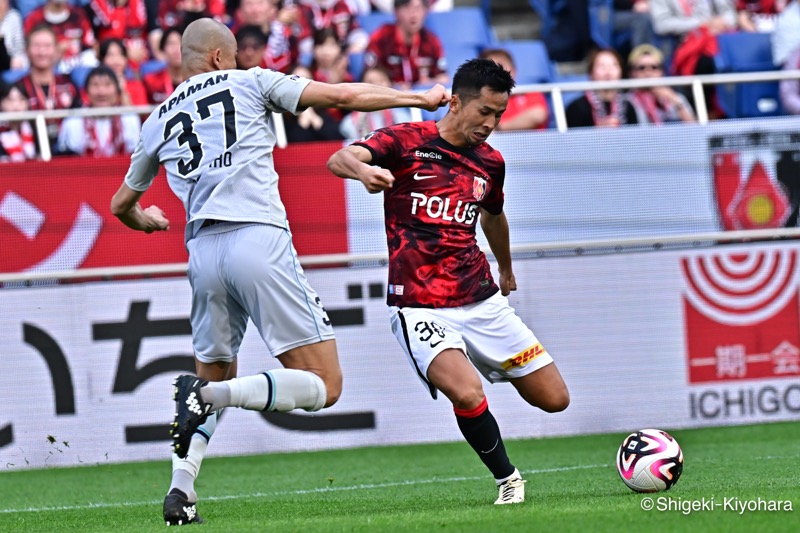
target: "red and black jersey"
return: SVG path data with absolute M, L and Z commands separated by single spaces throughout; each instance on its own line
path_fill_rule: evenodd
M 316 0 L 299 3 L 299 39 L 312 38 L 316 31 L 329 28 L 335 31 L 339 43 L 343 46 L 347 44 L 349 34 L 354 30 L 359 28 L 355 12 L 345 0 L 339 0 L 327 8 L 321 7 Z
M 194 20 L 206 16 L 218 19 L 222 18 L 226 13 L 226 7 L 225 0 L 208 0 L 205 4 L 205 8 L 202 13 L 192 12 L 188 12 L 181 9 L 182 0 L 161 0 L 156 21 L 159 27 L 163 30 L 173 27 L 178 27 L 187 22 L 187 19 Z
M 94 26 L 97 30 L 97 37 L 100 42 L 112 38 L 124 40 L 131 38 L 141 38 L 146 34 L 147 17 L 144 0 L 128 0 L 126 4 L 118 7 L 116 1 L 110 0 L 90 0 L 87 8 L 92 15 Z
M 422 28 L 420 32 L 414 36 L 410 44 L 406 43 L 401 32 L 395 24 L 386 24 L 375 31 L 372 35 L 364 57 L 364 64 L 367 68 L 380 66 L 387 70 L 393 83 L 405 83 L 414 84 L 422 80 L 433 78 L 446 72 L 446 62 L 442 46 L 438 37 L 426 28 Z
M 59 74 L 54 74 L 54 83 L 46 86 L 39 85 L 33 82 L 30 73 L 19 80 L 19 84 L 24 88 L 28 98 L 30 110 L 51 110 L 76 108 L 81 106 L 81 99 L 79 90 L 67 75 Z
M 456 147 L 441 138 L 435 121 L 395 125 L 375 131 L 354 144 L 368 149 L 372 155 L 372 163 L 391 171 L 395 178 L 394 186 L 384 192 L 384 210 L 389 256 L 389 286 L 387 302 L 391 306 L 441 308 L 462 306 L 484 300 L 499 291 L 493 279 L 488 261 L 478 245 L 476 238 L 476 226 L 481 208 L 498 215 L 503 211 L 505 164 L 501 154 L 485 143 L 469 148 Z
M 159 104 L 166 100 L 173 91 L 176 85 L 173 81 L 167 68 L 154 72 L 145 75 L 142 81 L 145 87 L 148 101 L 152 104 Z
M 69 14 L 65 20 L 55 24 L 48 21 L 45 14 L 45 5 L 31 12 L 25 20 L 24 26 L 25 34 L 29 35 L 34 28 L 43 25 L 49 26 L 57 36 L 57 42 L 65 48 L 61 59 L 67 60 L 94 46 L 95 42 L 95 35 L 89 20 L 82 8 L 69 6 Z

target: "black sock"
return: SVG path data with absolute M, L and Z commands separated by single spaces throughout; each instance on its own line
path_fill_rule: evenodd
M 463 410 L 454 408 L 458 425 L 464 437 L 493 475 L 495 479 L 503 479 L 512 475 L 515 469 L 508 458 L 496 420 L 488 409 L 488 404 L 485 398 L 477 408 L 470 410 Z

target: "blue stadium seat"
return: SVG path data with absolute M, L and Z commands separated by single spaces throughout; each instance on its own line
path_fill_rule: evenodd
M 556 77 L 556 70 L 550 58 L 544 42 L 536 40 L 517 40 L 515 41 L 502 41 L 497 43 L 497 47 L 508 51 L 511 55 L 517 71 L 516 81 L 518 85 L 550 82 Z
M 775 70 L 772 60 L 771 43 L 770 33 L 746 32 L 718 34 L 719 53 L 714 57 L 718 72 L 754 72 Z
M 350 53 L 348 56 L 348 70 L 354 81 L 359 81 L 361 77 L 363 71 L 364 65 L 364 52 L 359 52 L 357 53 Z
M 13 70 L 7 70 L 2 73 L 2 78 L 4 82 L 8 84 L 12 84 L 18 81 L 23 77 L 29 73 L 28 69 L 15 69 Z
M 443 12 L 432 12 L 428 14 L 425 25 L 439 37 L 443 44 L 452 43 L 481 47 L 488 45 L 494 41 L 491 29 L 479 7 L 462 7 Z
M 83 89 L 88 75 L 95 67 L 89 66 L 78 65 L 80 66 L 74 66 L 70 73 L 70 77 L 73 82 L 79 89 Z
M 166 68 L 166 62 L 159 60 L 149 60 L 151 61 L 146 61 L 140 65 L 139 71 L 141 76 L 143 76 L 150 73 L 157 72 Z
M 764 33 L 737 32 L 718 35 L 719 51 L 714 60 L 719 73 L 731 72 L 735 73 L 767 71 L 777 70 L 772 61 L 770 34 Z M 758 82 L 754 83 L 726 84 L 717 86 L 717 96 L 719 104 L 725 114 L 731 118 L 774 116 L 781 114 L 778 82 Z
M 479 53 L 479 49 L 476 45 L 447 42 L 443 43 L 447 64 L 447 71 L 451 80 L 457 68 L 466 61 L 478 57 Z
M 377 11 L 367 14 L 359 15 L 357 19 L 361 28 L 369 34 L 371 35 L 377 29 L 385 24 L 394 23 L 395 21 L 395 17 L 393 13 L 386 13 Z

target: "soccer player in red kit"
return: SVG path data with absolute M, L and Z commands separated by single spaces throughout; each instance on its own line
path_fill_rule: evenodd
M 384 210 L 389 252 L 388 301 L 392 330 L 416 371 L 435 399 L 439 390 L 452 402 L 460 431 L 496 479 L 499 495 L 496 505 L 524 502 L 524 480 L 508 458 L 497 424 L 488 407 L 478 372 L 491 382 L 510 381 L 525 401 L 547 412 L 563 411 L 569 404 L 569 392 L 551 356 L 510 306 L 505 296 L 517 288 L 511 261 L 508 223 L 503 211 L 505 162 L 500 154 L 485 142 L 505 111 L 514 82 L 509 72 L 493 61 L 475 58 L 463 64 L 454 76 L 449 112 L 441 121 L 400 124 L 378 130 L 333 155 L 327 165 L 336 176 L 360 180 L 370 193 L 384 191 Z M 499 288 L 493 279 L 488 261 L 475 240 L 478 219 L 499 266 Z

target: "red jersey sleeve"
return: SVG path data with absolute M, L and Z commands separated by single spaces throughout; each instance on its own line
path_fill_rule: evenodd
M 387 128 L 382 128 L 368 134 L 364 138 L 352 143 L 356 146 L 361 146 L 367 149 L 372 155 L 372 159 L 371 164 L 380 166 L 386 168 L 393 168 L 401 152 L 401 147 L 397 137 L 391 129 Z

